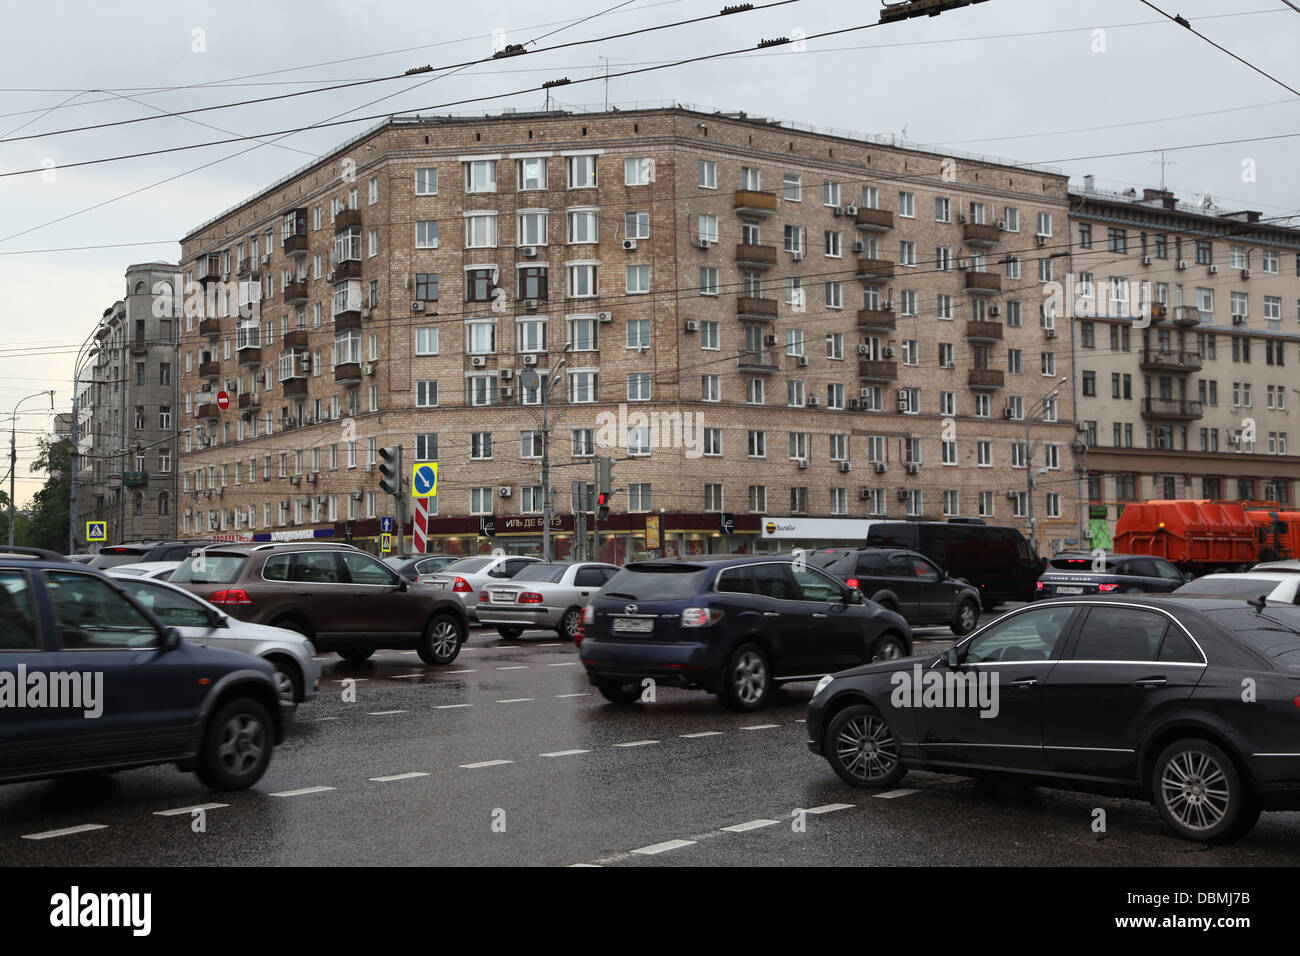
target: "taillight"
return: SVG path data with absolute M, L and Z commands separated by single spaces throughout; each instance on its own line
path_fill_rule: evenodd
M 593 605 L 588 605 L 583 609 L 582 618 L 582 624 L 593 624 L 595 621 L 595 611 Z
M 1293 704 L 1299 708 L 1300 708 L 1300 696 L 1293 698 Z
M 1112 592 L 1118 590 L 1120 586 L 1118 583 L 1103 583 L 1099 585 L 1099 592 Z
M 856 578 L 849 578 L 846 582 L 847 586 L 851 588 L 859 588 L 860 586 L 859 580 Z
M 681 612 L 681 626 L 686 627 L 704 627 L 715 623 L 722 619 L 724 612 L 719 609 L 713 609 L 705 607 L 688 607 Z
M 1042 581 L 1038 581 L 1036 584 L 1036 590 L 1040 591 L 1044 590 L 1044 585 Z
M 241 589 L 218 590 L 209 595 L 208 599 L 210 603 L 221 606 L 238 605 L 251 605 L 252 601 L 245 591 Z
M 516 603 L 525 604 L 539 604 L 543 602 L 543 597 L 540 593 L 534 592 L 521 592 Z
M 480 590 L 478 597 L 478 601 L 481 603 L 488 603 L 490 599 L 487 590 Z
M 458 576 L 455 580 L 452 590 L 455 592 L 472 593 L 473 589 L 464 578 Z

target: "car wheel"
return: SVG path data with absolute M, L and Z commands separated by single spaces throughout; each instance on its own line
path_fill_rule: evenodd
M 876 662 L 900 659 L 908 655 L 907 648 L 901 637 L 893 633 L 887 633 L 879 638 L 872 652 L 871 662 Z
M 1202 739 L 1188 738 L 1177 741 L 1166 747 L 1155 762 L 1151 782 L 1153 800 L 1166 823 L 1182 838 L 1204 843 L 1232 843 L 1253 827 L 1259 816 L 1258 806 L 1230 757 L 1218 746 Z
M 374 652 L 374 648 L 350 648 L 336 651 L 344 661 L 354 664 L 363 662 L 371 657 Z
M 511 639 L 517 638 L 522 635 L 525 627 L 518 625 L 497 625 L 496 628 L 500 636 L 504 638 Z
M 952 633 L 956 636 L 964 636 L 974 630 L 978 623 L 980 612 L 980 606 L 974 599 L 968 598 L 961 601 L 954 616 L 951 626 Z
M 561 624 L 558 630 L 559 635 L 575 642 L 578 634 L 581 629 L 583 610 L 578 607 L 570 607 L 564 614 L 561 620 Z
M 845 782 L 858 787 L 887 787 L 896 784 L 907 772 L 899 758 L 897 742 L 890 726 L 874 708 L 864 705 L 846 707 L 832 719 L 825 733 L 823 750 L 831 767 Z
M 262 776 L 269 762 L 274 745 L 272 725 L 264 706 L 250 698 L 239 698 L 223 705 L 207 727 L 196 771 L 200 780 L 211 788 L 221 790 L 237 790 L 249 788 Z
M 889 598 L 876 602 L 884 609 L 896 614 L 900 613 L 897 604 Z
M 302 698 L 302 678 L 296 666 L 282 659 L 277 658 L 269 661 L 275 668 L 274 678 L 280 700 L 288 702 L 299 702 Z
M 452 616 L 445 614 L 439 614 L 432 619 L 426 628 L 423 638 L 418 648 L 419 657 L 427 664 L 445 665 L 450 663 L 456 659 L 465 640 L 465 628 Z
M 595 680 L 595 685 L 600 692 L 608 701 L 618 704 L 630 704 L 638 702 L 641 696 L 641 685 L 635 681 L 618 681 L 599 678 Z
M 761 648 L 752 643 L 745 643 L 735 649 L 723 673 L 719 695 L 724 705 L 730 709 L 745 712 L 757 710 L 765 706 L 772 692 L 772 676 L 767 656 Z

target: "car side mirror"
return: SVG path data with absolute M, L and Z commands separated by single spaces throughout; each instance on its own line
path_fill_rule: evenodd
M 946 662 L 948 667 L 954 669 L 958 669 L 961 663 L 960 654 L 958 647 L 954 645 L 947 650 L 946 655 Z
M 1193 580 L 1194 576 L 1192 572 L 1188 571 L 1183 573 L 1182 580 L 1185 582 L 1189 582 Z
M 170 652 L 180 648 L 182 641 L 180 631 L 175 627 L 168 627 L 164 629 L 160 646 L 161 652 Z
M 847 592 L 846 603 L 853 605 L 862 605 L 866 603 L 865 597 L 862 591 L 858 588 L 849 588 Z
M 223 614 L 214 611 L 210 611 L 208 616 L 209 620 L 209 626 L 213 628 L 228 627 L 228 618 Z
M 396 590 L 399 592 L 408 592 L 409 586 L 407 579 L 403 576 L 399 575 L 396 582 Z

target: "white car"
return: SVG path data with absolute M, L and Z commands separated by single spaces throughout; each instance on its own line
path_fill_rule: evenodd
M 483 555 L 461 559 L 444 567 L 433 573 L 418 575 L 417 582 L 427 584 L 443 592 L 442 596 L 454 596 L 460 599 L 470 620 L 477 621 L 478 594 L 484 586 L 505 582 L 511 579 L 527 566 L 539 562 L 538 558 L 514 555 Z
M 619 569 L 618 566 L 596 562 L 538 562 L 522 569 L 510 582 L 488 585 L 480 589 L 478 600 L 478 618 L 481 624 L 495 625 L 501 637 L 516 638 L 526 629 L 552 629 L 573 642 L 581 625 L 582 612 L 590 600 Z
M 1182 595 L 1196 594 L 1253 599 L 1263 597 L 1270 601 L 1300 605 L 1300 575 L 1294 571 L 1278 570 L 1207 574 L 1181 586 L 1171 593 Z
M 148 608 L 167 626 L 176 627 L 184 640 L 235 650 L 263 658 L 276 668 L 276 683 L 282 700 L 300 703 L 316 698 L 321 667 L 314 658 L 315 650 L 309 639 L 293 631 L 246 622 L 228 615 L 212 604 L 176 585 L 113 568 L 108 571 L 132 597 Z
M 115 573 L 120 573 L 167 581 L 181 562 L 177 560 L 170 561 L 149 562 L 119 565 L 111 569 Z

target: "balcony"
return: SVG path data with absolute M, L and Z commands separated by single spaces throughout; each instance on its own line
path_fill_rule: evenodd
M 897 329 L 897 320 L 895 312 L 891 309 L 863 309 L 858 311 L 856 328 L 860 332 L 891 332 Z
M 968 373 L 968 387 L 973 390 L 993 390 L 1003 388 L 1005 383 L 1005 372 L 1001 370 L 981 369 L 971 369 Z
M 1200 371 L 1202 367 L 1202 360 L 1196 352 L 1149 349 L 1144 349 L 1141 357 L 1140 368 L 1147 371 L 1188 373 Z
M 243 347 L 237 351 L 238 366 L 242 367 L 255 366 L 260 366 L 262 362 L 262 350 L 258 347 Z
M 738 359 L 738 370 L 742 372 L 767 374 L 779 371 L 778 352 L 773 350 L 743 352 Z
M 238 274 L 241 277 L 256 277 L 260 272 L 260 263 L 257 257 L 245 257 L 239 261 Z
M 200 319 L 198 331 L 201 336 L 210 337 L 218 337 L 221 333 L 220 319 L 215 318 Z
M 297 304 L 306 302 L 309 296 L 308 291 L 308 284 L 305 279 L 288 283 L 284 287 L 284 300 L 286 304 Z
M 238 408 L 243 411 L 259 408 L 260 404 L 259 396 L 257 393 L 243 392 L 238 397 Z
M 997 225 L 993 225 L 978 223 L 965 223 L 962 227 L 964 241 L 968 246 L 986 248 L 996 245 L 1001 239 L 1001 231 Z
M 202 420 L 215 420 L 219 418 L 220 410 L 215 402 L 210 402 L 197 405 L 195 412 L 195 418 Z
M 1175 307 L 1174 312 L 1173 321 L 1175 325 L 1187 327 L 1199 325 L 1202 320 L 1202 314 L 1200 310 L 1190 307 Z
M 777 252 L 776 247 L 768 245 L 748 244 L 739 244 L 736 248 L 736 264 L 744 268 L 753 269 L 765 269 L 773 267 L 777 260 Z
M 735 210 L 739 213 L 757 216 L 768 216 L 774 213 L 777 207 L 777 198 L 775 193 L 749 190 L 738 190 L 735 194 Z
M 295 378 L 286 379 L 282 381 L 283 393 L 284 398 L 302 397 L 308 395 L 308 379 L 305 374 Z
M 994 295 L 1002 292 L 1001 274 L 990 272 L 982 272 L 966 271 L 965 276 L 965 292 L 974 295 Z
M 859 364 L 858 378 L 865 382 L 886 383 L 894 381 L 898 378 L 898 362 L 891 360 L 861 360 Z
M 222 281 L 222 274 L 220 268 L 220 258 L 216 256 L 207 256 L 199 259 L 196 263 L 196 277 L 201 284 Z
M 977 320 L 969 320 L 966 326 L 966 338 L 971 342 L 992 343 L 1000 342 L 1003 338 L 1003 323 Z
M 878 232 L 888 232 L 894 228 L 894 213 L 888 210 L 874 209 L 862 207 L 858 207 L 855 222 L 856 227 L 860 230 Z
M 336 313 L 333 318 L 335 332 L 340 332 L 360 329 L 362 324 L 360 307 L 353 309 L 349 309 Z
M 334 227 L 336 233 L 347 229 L 361 226 L 363 221 L 361 210 L 357 209 L 344 209 L 335 214 Z
M 220 361 L 208 361 L 206 362 L 201 362 L 198 367 L 198 373 L 199 377 L 204 379 L 220 377 Z
M 309 243 L 307 234 L 289 236 L 284 238 L 282 244 L 284 254 L 293 257 L 307 256 Z
M 148 352 L 148 343 L 145 338 L 140 337 L 132 339 L 130 346 L 130 351 L 134 354 L 143 354 Z
M 351 385 L 360 383 L 362 379 L 362 373 L 361 364 L 354 362 L 337 364 L 334 368 L 334 380 L 336 384 L 347 385 Z
M 894 278 L 896 265 L 893 261 L 876 259 L 858 258 L 856 276 L 860 280 L 870 283 L 884 282 Z
M 331 266 L 331 270 L 334 282 L 350 279 L 360 279 L 362 274 L 362 262 L 357 259 L 347 259 L 335 263 Z
M 760 321 L 774 321 L 777 317 L 778 304 L 777 300 L 742 296 L 737 299 L 737 318 Z
M 306 351 L 308 343 L 308 334 L 306 329 L 301 328 L 292 331 L 286 332 L 282 339 L 282 347 L 284 351 Z
M 148 473 L 144 471 L 126 471 L 122 473 L 122 481 L 125 488 L 133 488 L 144 487 L 148 485 Z
M 1164 398 L 1144 398 L 1142 402 L 1142 414 L 1144 418 L 1195 420 L 1203 416 L 1203 403 L 1195 400 Z

